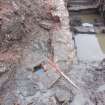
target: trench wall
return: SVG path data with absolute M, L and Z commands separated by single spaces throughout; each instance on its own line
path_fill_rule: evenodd
M 55 17 L 55 16 L 59 17 L 60 23 L 56 24 L 55 25 L 56 28 L 53 30 L 53 34 L 52 43 L 54 50 L 54 61 L 60 65 L 62 67 L 60 68 L 67 69 L 68 69 L 67 67 L 69 66 L 67 65 L 74 63 L 76 61 L 75 57 L 76 59 L 75 54 L 74 43 L 72 37 L 72 33 L 70 32 L 70 28 L 69 23 L 70 19 L 68 11 L 66 5 L 67 7 L 67 0 L 63 1 L 65 0 L 52 0 L 52 3 L 51 3 L 53 7 L 57 8 L 56 9 L 51 11 L 53 16 Z

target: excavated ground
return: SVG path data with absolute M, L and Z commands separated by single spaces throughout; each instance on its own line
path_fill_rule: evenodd
M 105 103 L 105 67 L 105 63 L 104 59 L 101 63 L 87 63 L 81 62 L 68 67 L 67 67 L 62 63 L 63 70 L 67 69 L 65 73 L 70 77 L 73 82 L 80 88 L 78 90 L 70 84 L 66 80 L 55 73 L 56 72 L 49 71 L 48 76 L 44 75 L 42 71 L 37 73 L 34 72 L 35 68 L 40 68 L 39 64 L 47 57 L 52 57 L 53 54 L 51 42 L 51 38 L 52 33 L 51 29 L 56 26 L 56 22 L 60 27 L 59 21 L 59 17 L 52 17 L 52 15 L 49 11 L 46 5 L 48 2 L 45 0 L 32 0 L 28 1 L 24 0 L 0 0 L 0 105 L 104 105 Z M 60 39 L 66 39 L 64 35 L 59 39 L 55 34 L 56 41 L 58 38 L 61 44 L 57 43 L 56 42 L 57 46 L 56 50 L 58 55 L 66 55 L 69 54 L 64 52 L 69 48 L 65 48 L 66 44 L 62 44 L 63 40 Z M 64 19 L 62 19 L 63 25 L 70 24 L 64 22 Z M 63 49 L 57 49 L 61 45 L 63 45 Z M 57 30 L 57 26 L 55 32 L 61 32 Z M 64 58 L 63 62 L 67 63 Z M 65 31 L 68 27 L 64 27 Z M 54 10 L 56 8 L 50 8 Z M 63 58 L 69 57 L 65 57 L 59 56 Z

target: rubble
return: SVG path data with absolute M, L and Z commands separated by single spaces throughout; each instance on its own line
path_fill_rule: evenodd
M 96 69 L 96 71 L 104 71 L 105 69 L 105 59 L 103 59 L 100 64 Z
M 58 72 L 61 76 L 65 78 L 65 80 L 66 80 L 76 88 L 79 89 L 79 88 L 75 83 L 71 81 L 69 77 L 63 73 L 63 72 L 59 67 L 58 65 L 54 63 L 50 60 L 48 60 L 48 62 L 54 69 L 55 67 L 56 72 Z
M 72 98 L 73 94 L 72 94 L 66 90 L 64 89 L 58 89 L 55 94 L 57 95 L 55 95 L 59 103 L 61 103 L 68 102 L 74 100 L 72 99 L 73 97 Z
M 0 73 L 4 73 L 9 70 L 7 69 L 5 64 L 1 63 L 0 66 Z
M 0 41 L 1 39 L 0 46 L 2 51 L 3 47 L 4 49 L 8 49 L 9 48 L 13 45 L 15 44 L 13 43 L 19 42 L 19 43 L 21 42 L 23 37 L 24 37 L 25 33 L 25 29 L 23 27 L 21 23 L 22 22 L 20 17 L 16 16 L 14 12 L 15 10 L 11 4 L 6 2 L 4 2 L 0 4 L 1 6 L 0 17 L 1 21 L 0 19 L 1 22 L 0 31 L 1 29 L 0 34 Z
M 3 101 L 1 105 L 3 105 L 5 102 L 5 105 L 13 105 L 11 104 L 17 105 L 18 103 L 17 97 L 16 97 L 14 93 L 8 93 Z
M 104 73 L 104 65 L 103 61 L 100 65 L 102 69 L 97 71 L 98 67 L 94 68 L 90 66 L 95 64 L 86 64 L 82 62 L 76 65 L 70 65 L 76 62 L 76 58 L 74 45 L 74 41 L 72 38 L 72 33 L 70 30 L 69 21 L 70 19 L 67 8 L 67 3 L 63 2 L 68 0 L 51 0 L 53 1 L 45 0 L 13 0 L 15 1 L 9 0 L 0 0 L 0 104 L 3 105 L 77 105 L 86 104 L 93 105 L 95 99 L 102 104 L 104 103 L 104 89 L 100 94 L 100 89 L 104 88 L 103 83 L 105 82 Z M 50 58 L 53 63 L 58 66 L 53 67 L 52 65 L 47 62 L 46 65 L 42 63 Z M 76 22 L 79 24 L 80 26 L 81 22 L 79 21 Z M 99 101 L 100 97 L 103 103 Z M 77 66 L 74 68 L 71 66 Z M 78 102 L 79 98 L 81 102 Z M 1 1 L 4 2 L 2 5 Z M 94 94 L 91 93 L 96 93 Z
M 33 82 L 27 79 L 25 82 L 25 80 L 23 81 L 19 81 L 18 86 L 16 86 L 20 89 L 18 91 L 20 92 L 17 94 L 20 94 L 24 97 L 32 96 L 36 94 L 38 90 L 38 86 Z
M 53 21 L 45 20 L 41 20 L 43 21 L 39 21 L 39 25 L 43 28 L 47 30 L 51 30 L 53 27 L 53 23 L 54 25 Z

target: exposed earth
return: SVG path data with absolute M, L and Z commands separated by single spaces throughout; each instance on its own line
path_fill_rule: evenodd
M 105 28 L 103 18 L 99 17 L 98 21 L 93 21 L 93 17 L 90 16 L 90 12 L 88 13 L 90 17 L 84 16 L 84 12 L 83 14 L 72 12 L 71 14 L 70 9 L 67 1 L 59 0 L 47 1 L 49 0 L 0 0 L 0 105 L 105 105 L 105 58 L 104 60 L 105 54 L 105 48 L 104 44 L 105 39 L 104 30 Z M 91 53 L 95 56 L 92 58 L 99 58 L 97 59 L 91 59 L 92 54 L 88 55 L 86 53 L 82 54 L 83 53 L 83 49 L 79 43 L 83 37 L 81 35 L 88 34 L 90 39 L 92 38 L 98 41 L 97 45 L 99 49 L 96 50 L 97 53 Z M 51 66 L 48 62 L 49 59 L 59 66 L 62 71 L 79 87 L 77 89 L 58 73 L 56 72 L 54 67 Z M 86 28 L 85 26 L 81 25 L 82 21 L 84 23 L 90 22 L 88 23 L 94 24 L 90 30 L 90 27 Z M 90 50 L 94 52 L 93 46 Z M 100 50 L 102 55 L 100 60 Z M 72 1 L 73 6 L 76 3 Z M 88 5 L 91 4 L 89 0 Z M 69 9 L 67 11 L 67 4 Z M 79 34 L 80 34 L 79 41 L 78 38 Z M 83 59 L 80 59 L 82 55 Z M 93 13 L 96 15 L 98 13 Z M 44 63 L 45 69 L 43 66 Z M 103 36 L 99 35 L 102 34 Z M 84 44 L 87 45 L 87 43 Z

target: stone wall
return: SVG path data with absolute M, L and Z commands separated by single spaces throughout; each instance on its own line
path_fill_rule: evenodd
M 57 27 L 53 30 L 53 39 L 54 55 L 54 61 L 58 63 L 60 66 L 61 64 L 61 68 L 63 68 L 65 70 L 69 69 L 67 68 L 70 63 L 74 63 L 75 59 L 75 54 L 74 43 L 72 39 L 72 33 L 70 32 L 69 19 L 69 15 L 66 7 L 65 6 L 65 2 L 62 0 L 53 0 L 53 3 L 52 3 L 55 8 L 56 6 L 56 9 L 52 11 L 52 15 L 55 16 L 59 17 L 60 23 L 54 25 L 56 26 L 53 27 Z

